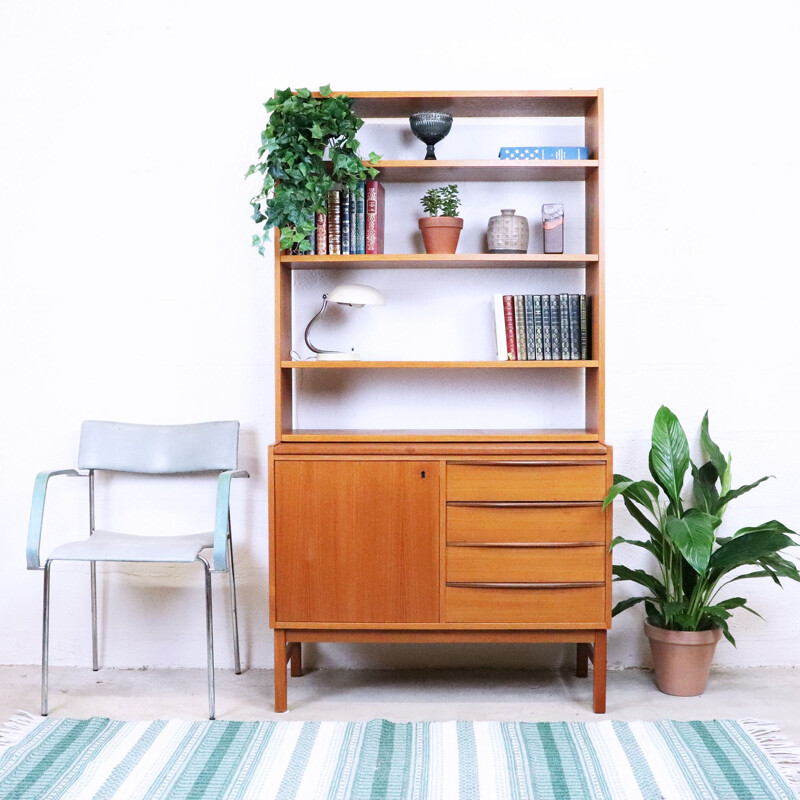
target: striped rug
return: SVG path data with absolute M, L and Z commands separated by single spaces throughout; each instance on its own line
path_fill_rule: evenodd
M 727 720 L 682 722 L 670 721 L 624 723 L 616 721 L 555 723 L 481 722 L 394 723 L 379 719 L 368 722 L 181 722 L 177 721 L 125 722 L 99 718 L 83 720 L 26 717 L 17 717 L 0 730 L 0 799 L 5 800 L 235 800 L 369 800 L 580 800 L 584 798 L 633 799 L 690 798 L 752 800 L 767 798 L 796 799 L 798 753 L 768 725 Z

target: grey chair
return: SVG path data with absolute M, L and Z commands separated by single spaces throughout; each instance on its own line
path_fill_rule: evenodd
M 211 572 L 229 572 L 231 599 L 235 672 L 241 674 L 236 597 L 229 506 L 231 478 L 250 476 L 246 471 L 237 469 L 239 422 L 226 421 L 181 425 L 141 425 L 102 421 L 84 421 L 81 428 L 78 468 L 41 472 L 36 476 L 27 542 L 27 568 L 44 571 L 42 654 L 42 716 L 48 714 L 48 667 L 50 572 L 54 561 L 86 561 L 90 563 L 93 669 L 98 671 L 96 561 L 120 562 L 189 563 L 197 561 L 204 566 L 205 578 L 209 719 L 215 718 L 213 630 Z M 214 529 L 203 533 L 163 536 L 119 533 L 95 529 L 95 473 L 102 470 L 165 476 L 205 472 L 218 472 Z M 59 545 L 47 556 L 42 567 L 40 548 L 47 486 L 50 478 L 59 475 L 88 478 L 89 535 L 86 539 Z

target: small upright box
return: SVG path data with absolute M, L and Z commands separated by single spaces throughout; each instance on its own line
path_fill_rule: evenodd
M 552 203 L 542 205 L 543 247 L 544 254 L 562 254 L 564 250 L 564 205 L 559 203 Z

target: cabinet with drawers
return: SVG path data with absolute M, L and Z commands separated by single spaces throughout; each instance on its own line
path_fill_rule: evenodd
M 611 517 L 602 510 L 602 499 L 611 480 L 611 449 L 603 445 L 463 445 L 374 444 L 367 446 L 284 444 L 271 447 L 271 625 L 275 630 L 276 710 L 286 710 L 286 660 L 291 660 L 293 675 L 301 674 L 301 643 L 321 641 L 372 642 L 571 642 L 577 645 L 577 674 L 586 676 L 590 656 L 594 662 L 593 708 L 600 713 L 605 709 L 605 642 L 610 623 Z
M 558 642 L 576 645 L 577 674 L 586 677 L 593 661 L 593 710 L 605 711 L 606 635 L 611 623 L 611 518 L 601 505 L 612 478 L 611 448 L 604 442 L 603 90 L 584 91 L 426 92 L 351 93 L 354 111 L 367 121 L 406 120 L 414 111 L 446 111 L 458 118 L 528 118 L 551 132 L 547 118 L 573 118 L 589 157 L 579 161 L 501 161 L 495 150 L 476 159 L 418 161 L 397 159 L 390 153 L 377 165 L 389 198 L 393 184 L 421 183 L 420 194 L 432 184 L 489 182 L 496 185 L 542 182 L 549 197 L 556 197 L 563 181 L 585 208 L 569 219 L 583 219 L 585 238 L 565 254 L 494 254 L 462 252 L 456 254 L 298 255 L 282 251 L 275 231 L 275 372 L 276 442 L 270 449 L 270 624 L 275 633 L 275 710 L 287 710 L 287 662 L 293 676 L 301 675 L 303 642 Z M 326 285 L 343 269 L 354 283 L 363 269 L 413 276 L 408 270 L 460 270 L 465 282 L 479 270 L 500 276 L 511 270 L 526 287 L 564 270 L 586 295 L 591 307 L 589 360 L 567 361 L 407 360 L 322 361 L 298 359 L 291 354 L 299 338 L 294 315 L 296 272 L 313 270 Z M 471 392 L 478 396 L 500 381 L 520 394 L 515 406 L 524 413 L 539 404 L 530 420 L 548 419 L 541 409 L 571 391 L 570 414 L 578 410 L 579 422 L 562 427 L 443 428 L 318 428 L 300 425 L 304 377 L 342 405 L 362 383 L 390 378 L 390 386 L 431 387 L 431 376 L 469 375 Z M 427 406 L 423 395 L 418 401 L 425 422 Z M 487 406 L 489 420 L 504 419 Z M 487 337 L 495 335 L 487 313 Z M 466 224 L 485 225 L 485 220 L 467 219 Z M 555 395 L 541 390 L 554 385 Z

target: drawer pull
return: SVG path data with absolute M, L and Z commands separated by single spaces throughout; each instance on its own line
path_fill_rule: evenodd
M 599 460 L 583 461 L 554 460 L 552 461 L 500 461 L 495 460 L 491 461 L 447 461 L 448 466 L 498 466 L 502 467 L 513 466 L 544 466 L 548 467 L 565 466 L 605 466 L 607 462 Z
M 446 506 L 459 507 L 496 508 L 558 508 L 597 507 L 602 506 L 602 501 L 448 501 Z
M 480 588 L 503 589 L 562 589 L 579 588 L 602 587 L 606 584 L 602 581 L 597 581 L 595 582 L 576 582 L 570 583 L 566 582 L 546 583 L 529 583 L 521 582 L 517 583 L 499 582 L 447 582 L 445 586 L 453 588 Z
M 448 541 L 447 547 L 473 547 L 496 548 L 567 548 L 590 547 L 603 547 L 605 543 L 600 541 L 556 542 L 483 542 L 461 541 Z

